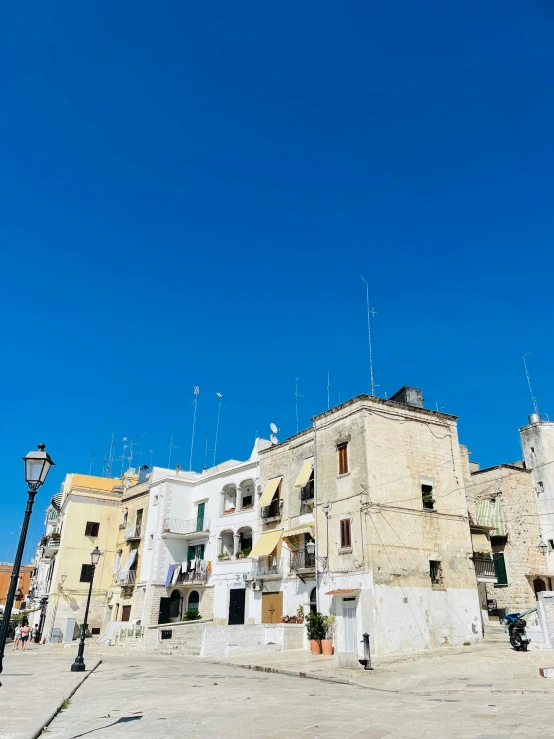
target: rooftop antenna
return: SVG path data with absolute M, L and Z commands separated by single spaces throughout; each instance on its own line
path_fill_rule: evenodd
M 114 438 L 115 431 L 112 429 L 112 435 L 110 445 L 110 449 L 108 457 L 108 461 L 106 469 L 106 477 L 110 477 L 113 465 L 114 459 L 114 451 L 115 447 Z
M 270 428 L 271 432 L 270 439 L 272 445 L 275 445 L 279 443 L 279 441 L 276 435 L 277 434 L 279 430 L 275 423 L 271 422 L 273 423 L 270 423 Z M 257 431 L 256 434 L 257 436 Z
M 89 473 L 87 474 L 91 475 L 92 471 L 92 469 L 95 453 L 96 452 L 92 451 L 91 459 L 89 467 Z
M 196 421 L 197 408 L 198 402 L 198 397 L 200 390 L 199 386 L 194 386 L 193 412 L 192 438 L 191 439 L 191 448 L 189 466 L 189 471 L 192 471 L 192 467 L 193 453 L 195 433 Z
M 181 447 L 174 445 L 173 446 L 172 440 L 173 442 L 173 437 L 174 433 L 172 431 L 170 438 L 169 450 L 168 465 L 169 470 L 171 467 L 171 461 L 172 449 L 174 448 L 178 449 Z M 151 450 L 151 455 L 153 454 L 153 450 Z
M 139 442 L 134 441 L 135 437 L 133 436 L 130 441 L 129 447 L 128 468 L 127 470 L 128 472 L 132 465 L 133 455 L 133 447 L 137 445 L 138 445 Z
M 530 379 L 530 375 L 527 367 L 527 363 L 525 358 L 532 352 L 530 351 L 523 355 L 523 359 L 525 370 L 527 380 L 532 401 L 535 414 L 539 414 L 538 404 L 536 398 L 533 393 Z
M 107 466 L 106 468 L 107 462 L 107 456 L 106 452 L 103 452 L 102 465 L 102 476 L 105 477 L 106 477 L 106 472 Z
M 141 469 L 140 468 L 140 464 L 142 455 L 143 443 L 143 439 L 146 432 L 143 432 L 140 439 L 140 445 L 138 459 L 137 468 Z
M 205 456 L 204 461 L 203 470 L 207 470 L 207 465 L 208 445 L 208 432 L 206 429 L 205 436 Z
M 360 276 L 366 286 L 366 297 L 367 313 L 368 335 L 369 357 L 370 382 L 371 386 L 371 395 L 375 396 L 375 387 L 373 371 L 372 354 L 371 329 L 371 317 L 375 317 L 375 312 L 372 307 L 370 310 L 369 295 L 369 287 L 368 283 L 363 275 Z
M 216 455 L 218 436 L 220 417 L 221 408 L 222 402 L 222 394 L 216 391 L 216 395 L 219 399 L 218 406 L 218 411 L 216 429 L 215 440 L 214 447 L 213 462 L 212 466 L 215 466 L 216 462 Z
M 123 476 L 124 468 L 124 463 L 126 458 L 125 454 L 126 448 L 127 450 L 130 446 L 124 443 L 128 441 L 127 437 L 123 437 L 122 442 L 123 440 L 123 452 L 121 458 L 121 476 Z
M 298 382 L 299 378 L 297 377 L 295 381 L 295 396 L 296 418 L 296 433 L 300 432 L 299 431 L 299 424 L 298 403 L 298 397 L 302 398 L 303 396 L 298 393 Z
M 330 369 L 328 369 L 327 372 L 327 409 L 330 409 L 330 392 L 331 388 L 330 381 Z

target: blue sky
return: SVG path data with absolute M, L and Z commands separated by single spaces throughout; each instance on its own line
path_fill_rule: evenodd
M 200 385 L 194 468 L 202 468 L 206 430 L 212 449 L 219 391 L 224 397 L 217 458 L 247 458 L 256 433 L 267 436 L 270 420 L 280 425 L 281 438 L 295 432 L 294 382 L 299 377 L 301 427 L 326 407 L 327 368 L 331 370 L 332 402 L 369 390 L 363 273 L 372 289 L 375 376 L 380 396 L 408 383 L 423 388 L 426 404 L 460 416 L 460 438 L 484 466 L 520 457 L 517 429 L 532 410 L 521 358 L 526 351 L 541 410 L 554 415 L 550 368 L 553 360 L 550 279 L 552 267 L 554 12 L 547 1 L 450 4 L 433 2 L 210 2 L 37 2 L 6 7 L 4 17 L 0 176 L 3 338 L 1 443 L 4 479 L 0 532 L 0 560 L 12 560 L 26 499 L 21 455 L 43 441 L 58 464 L 36 501 L 27 554 L 41 534 L 44 508 L 68 471 L 88 472 L 92 451 L 97 473 L 114 429 L 119 457 L 122 437 L 144 437 L 143 461 L 166 465 L 170 433 L 175 432 L 173 461 L 189 464 L 193 385 Z

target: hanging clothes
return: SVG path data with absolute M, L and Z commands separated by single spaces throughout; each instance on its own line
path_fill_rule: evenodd
M 176 586 L 178 579 L 181 569 L 181 567 L 180 563 L 176 563 L 175 567 L 172 580 L 172 584 Z
M 166 579 L 165 587 L 168 588 L 170 585 L 172 581 L 173 575 L 175 569 L 175 565 L 171 564 L 169 567 L 168 572 Z

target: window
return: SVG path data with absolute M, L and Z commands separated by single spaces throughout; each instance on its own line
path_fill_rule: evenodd
M 188 604 L 187 609 L 191 611 L 199 611 L 199 603 L 200 597 L 198 591 L 194 590 L 190 592 L 188 600 Z
M 154 496 L 154 498 L 153 505 L 157 505 L 159 501 L 159 496 L 158 494 Z
M 442 587 L 443 583 L 443 575 L 441 565 L 441 561 L 434 560 L 430 560 L 429 564 L 430 566 L 430 577 L 432 586 L 437 587 Z
M 88 583 L 92 582 L 93 566 L 90 564 L 83 564 L 81 568 L 80 582 L 88 582 Z
M 499 585 L 507 585 L 508 583 L 507 573 L 505 561 L 503 553 L 493 553 L 494 566 L 497 579 L 496 587 Z
M 339 475 L 346 474 L 348 471 L 348 456 L 347 451 L 348 443 L 337 445 Z
M 154 535 L 153 534 L 149 534 L 148 541 L 148 549 L 153 549 L 154 537 Z
M 534 453 L 535 451 L 534 447 L 531 447 L 531 453 Z
M 544 486 L 542 481 L 538 481 L 537 484 L 537 493 L 539 493 L 539 494 L 544 492 Z
M 549 542 L 550 550 L 554 551 L 554 539 L 550 539 Z
M 252 507 L 253 503 L 253 498 L 252 494 L 248 494 L 250 495 L 243 495 L 242 500 L 242 508 Z
M 143 515 L 143 509 L 139 509 L 136 513 L 136 519 L 135 523 L 136 527 L 140 527 L 142 525 Z
M 342 549 L 351 548 L 351 519 L 342 519 L 340 522 L 340 548 Z
M 99 522 L 87 522 L 85 530 L 85 536 L 92 537 L 97 537 L 99 532 Z
M 421 487 L 423 507 L 424 509 L 433 510 L 434 508 L 433 487 L 430 485 L 423 484 Z

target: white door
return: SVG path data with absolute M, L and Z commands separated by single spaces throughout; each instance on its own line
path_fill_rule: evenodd
M 356 598 L 350 598 L 348 599 L 343 599 L 342 609 L 343 615 L 344 652 L 357 654 L 358 650 L 357 639 L 356 606 Z

